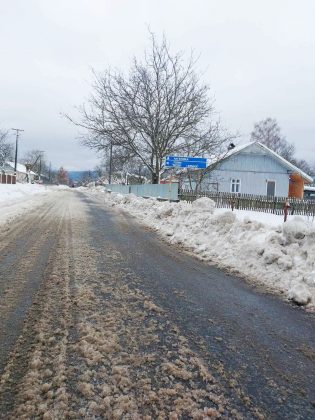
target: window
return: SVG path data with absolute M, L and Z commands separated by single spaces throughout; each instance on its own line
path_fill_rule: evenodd
M 231 179 L 231 192 L 234 193 L 239 193 L 240 191 L 240 185 L 241 183 L 240 179 Z

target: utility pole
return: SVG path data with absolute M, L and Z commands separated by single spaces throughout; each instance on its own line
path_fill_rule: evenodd
M 17 166 L 18 150 L 18 146 L 19 134 L 22 130 L 23 131 L 25 130 L 21 129 L 12 128 L 12 130 L 16 131 L 16 139 L 15 156 L 15 163 L 14 170 L 16 175 L 17 170 Z
M 112 172 L 112 146 L 113 148 L 112 144 L 112 140 L 110 140 L 110 149 L 109 164 L 109 184 L 111 184 Z
M 42 153 L 43 155 L 44 151 L 39 151 L 39 180 L 41 180 L 41 176 L 42 164 Z

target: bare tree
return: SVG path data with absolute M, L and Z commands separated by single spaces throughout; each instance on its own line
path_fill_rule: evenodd
M 264 120 L 262 120 L 254 125 L 254 129 L 251 134 L 251 141 L 257 141 L 264 144 L 269 148 L 287 160 L 290 161 L 294 158 L 295 148 L 294 144 L 288 142 L 285 138 L 281 133 L 281 130 L 276 119 L 271 118 L 267 118 Z
M 191 190 L 199 191 L 203 188 L 209 190 L 211 186 L 217 184 L 218 180 L 214 179 L 213 172 L 219 163 L 219 161 L 225 157 L 229 151 L 228 144 L 233 144 L 232 141 L 234 141 L 237 136 L 235 134 L 231 134 L 222 129 L 219 122 L 216 122 L 211 125 L 210 130 L 211 130 L 210 135 L 200 139 L 195 143 L 189 142 L 184 150 L 185 155 L 196 157 L 197 156 L 203 156 L 207 158 L 207 167 L 204 169 L 199 169 L 197 170 L 188 168 L 183 171 L 183 176 L 188 180 Z
M 69 179 L 68 172 L 62 167 L 60 167 L 57 173 L 57 179 L 58 183 L 64 185 L 68 185 L 69 181 Z
M 6 161 L 11 160 L 13 159 L 14 149 L 13 145 L 12 144 L 8 142 L 8 132 L 3 130 L 0 130 L 0 167 L 2 167 Z
M 77 122 L 67 115 L 67 118 L 78 126 L 87 129 L 88 135 L 82 138 L 83 144 L 98 151 L 105 149 L 112 145 L 118 155 L 124 155 L 131 159 L 137 158 L 150 172 L 153 183 L 158 184 L 165 156 L 173 154 L 183 154 L 195 150 L 196 154 L 209 154 L 221 141 L 217 125 L 214 127 L 214 108 L 209 98 L 209 87 L 201 83 L 194 69 L 196 64 L 192 57 L 186 63 L 182 54 L 172 54 L 164 37 L 161 43 L 157 42 L 155 37 L 151 33 L 151 46 L 150 51 L 146 52 L 143 60 L 139 61 L 135 58 L 127 75 L 110 69 L 101 74 L 94 74 L 93 92 L 87 105 L 79 108 L 81 119 Z
M 281 135 L 281 130 L 276 120 L 277 119 L 268 118 L 255 124 L 253 132 L 251 134 L 251 141 L 258 141 L 264 144 L 272 150 L 302 170 L 306 173 L 310 175 L 314 174 L 314 171 L 309 163 L 302 159 L 297 159 L 295 156 L 295 148 L 294 144 L 288 142 L 285 137 Z
M 22 163 L 29 165 L 30 169 L 38 174 L 38 175 L 43 174 L 47 174 L 49 171 L 49 167 L 46 161 L 44 154 L 44 152 L 39 150 L 31 150 L 27 152 L 26 152 L 24 156 L 21 160 Z
M 303 159 L 292 158 L 291 163 L 292 163 L 307 174 L 313 177 L 314 177 L 315 173 L 315 167 L 314 167 L 306 161 Z
M 102 163 L 100 164 L 95 166 L 94 171 L 97 177 L 100 178 L 104 176 L 105 174 L 106 176 L 106 165 L 105 167 L 104 163 Z

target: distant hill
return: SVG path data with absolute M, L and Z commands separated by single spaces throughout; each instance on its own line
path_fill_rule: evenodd
M 70 179 L 75 182 L 78 182 L 88 178 L 90 178 L 93 180 L 97 179 L 98 177 L 97 172 L 95 171 L 68 171 L 68 173 L 69 179 Z

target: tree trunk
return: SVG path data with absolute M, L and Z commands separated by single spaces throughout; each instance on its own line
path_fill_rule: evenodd
M 155 167 L 154 182 L 152 183 L 157 184 L 159 184 L 160 178 L 159 180 L 160 174 L 160 164 L 158 156 L 156 156 L 155 161 Z
M 159 182 L 158 175 L 156 173 L 152 173 L 152 184 L 158 184 Z

